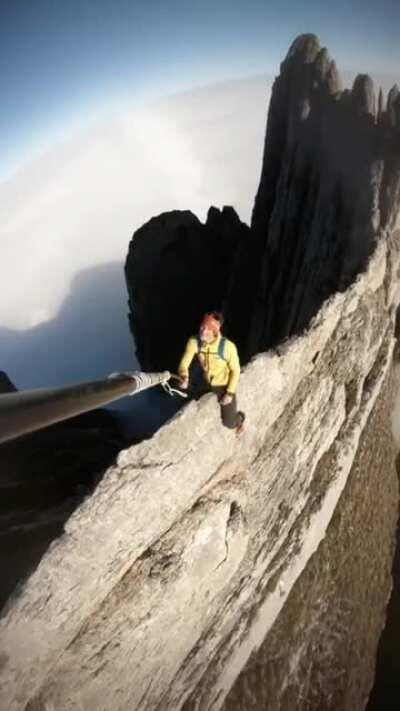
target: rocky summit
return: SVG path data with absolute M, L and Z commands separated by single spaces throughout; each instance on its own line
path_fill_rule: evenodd
M 144 367 L 176 367 L 176 354 L 180 353 L 186 338 L 197 328 L 200 315 L 209 309 L 223 309 L 226 321 L 226 332 L 238 345 L 243 361 L 293 335 L 302 332 L 326 298 L 337 291 L 344 291 L 364 267 L 382 230 L 392 231 L 400 226 L 400 92 L 394 85 L 385 102 L 381 90 L 377 102 L 372 80 L 366 75 L 358 75 L 351 90 L 341 90 L 341 81 L 335 63 L 315 35 L 302 35 L 293 42 L 272 87 L 260 181 L 254 205 L 250 230 L 239 221 L 232 208 L 224 208 L 221 215 L 212 207 L 213 223 L 202 226 L 192 213 L 165 213 L 153 219 L 134 234 L 125 267 L 130 296 L 132 329 L 136 339 L 138 358 Z M 164 336 L 167 324 L 171 326 L 167 349 L 160 349 L 158 335 Z M 177 310 L 179 314 L 178 328 L 173 323 Z

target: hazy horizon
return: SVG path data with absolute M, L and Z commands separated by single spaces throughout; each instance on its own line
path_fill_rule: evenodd
M 2 175 L 17 168 L 67 134 L 75 131 L 100 114 L 106 116 L 118 106 L 131 102 L 137 104 L 202 85 L 208 85 L 231 78 L 246 78 L 261 73 L 276 75 L 291 43 L 299 34 L 312 33 L 319 37 L 322 46 L 326 46 L 342 71 L 395 74 L 400 60 L 397 32 L 400 18 L 400 7 L 392 0 L 382 0 L 378 5 L 371 0 L 337 1 L 334 7 L 321 7 L 319 0 L 310 0 L 304 5 L 284 0 L 228 0 L 193 2 L 189 5 L 182 0 L 171 0 L 167 6 L 155 0 L 120 0 L 116 3 L 109 0 L 71 0 L 64 5 L 48 0 L 19 0 L 19 3 L 3 4 L 0 9 L 0 54 L 2 61 L 0 84 L 2 111 L 0 118 L 0 152 L 2 156 Z

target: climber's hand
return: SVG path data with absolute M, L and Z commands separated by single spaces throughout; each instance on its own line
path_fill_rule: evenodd
M 221 397 L 220 402 L 220 403 L 223 407 L 224 406 L 231 404 L 233 397 L 230 393 L 226 393 Z
M 189 384 L 189 380 L 188 377 L 179 376 L 179 385 L 181 389 L 185 390 L 187 389 Z

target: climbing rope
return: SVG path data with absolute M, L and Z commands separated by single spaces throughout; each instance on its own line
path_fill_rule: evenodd
M 174 395 L 180 395 L 180 397 L 187 397 L 187 393 L 183 390 L 179 390 L 178 388 L 174 388 L 169 384 L 167 380 L 165 380 L 165 381 L 161 383 L 161 387 L 165 390 L 166 393 L 172 397 L 174 397 Z M 180 379 L 179 375 L 175 375 L 171 374 L 171 378 L 175 380 L 180 380 Z

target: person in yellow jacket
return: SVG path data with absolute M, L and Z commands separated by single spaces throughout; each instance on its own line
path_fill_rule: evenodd
M 243 412 L 237 410 L 236 397 L 236 390 L 240 375 L 240 364 L 237 349 L 234 343 L 221 335 L 222 317 L 219 313 L 213 312 L 205 315 L 201 323 L 198 336 L 191 337 L 188 341 L 177 371 L 182 389 L 187 389 L 189 384 L 189 368 L 196 355 L 203 372 L 204 378 L 211 391 L 217 395 L 221 408 L 222 423 L 227 427 L 236 430 L 237 434 L 242 433 L 245 416 Z

